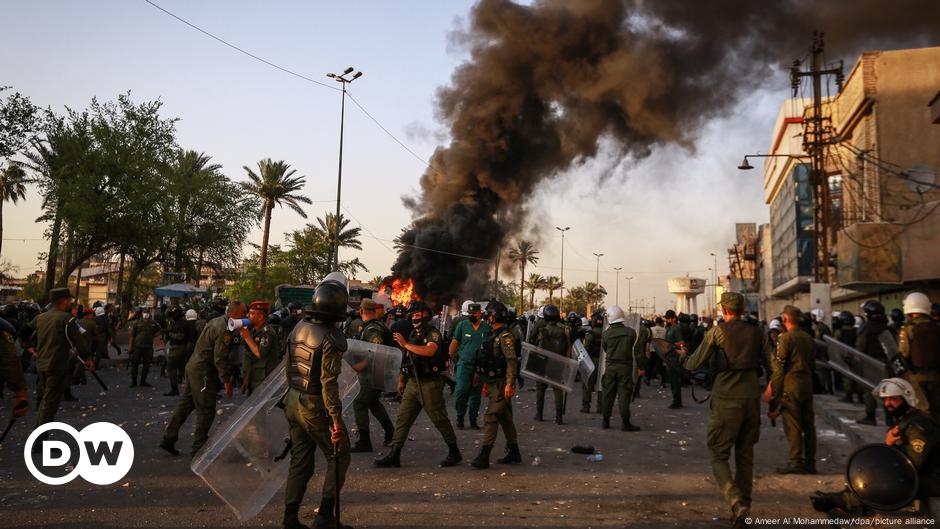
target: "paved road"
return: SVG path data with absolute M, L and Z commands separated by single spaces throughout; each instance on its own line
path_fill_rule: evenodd
M 643 431 L 635 434 L 600 430 L 600 416 L 579 413 L 572 401 L 566 426 L 532 422 L 534 397 L 530 383 L 514 403 L 525 464 L 477 471 L 466 465 L 444 470 L 436 466 L 447 450 L 426 417 L 420 418 L 405 449 L 402 469 L 373 469 L 371 454 L 355 454 L 343 499 L 345 521 L 355 527 L 496 527 L 511 528 L 552 527 L 656 527 L 727 528 L 728 512 L 712 479 L 704 438 L 707 407 L 693 404 L 672 412 L 665 392 L 645 386 L 634 408 L 635 422 Z M 128 389 L 126 371 L 103 370 L 102 375 L 113 389 L 104 396 L 93 382 L 77 388 L 78 403 L 66 403 L 57 418 L 79 428 L 102 419 L 125 427 L 135 443 L 136 462 L 126 478 L 113 486 L 93 486 L 79 479 L 58 488 L 41 484 L 29 475 L 22 458 L 23 443 L 35 418 L 33 413 L 16 425 L 0 452 L 0 527 L 89 528 L 276 527 L 280 524 L 282 492 L 253 520 L 240 524 L 225 506 L 188 470 L 188 457 L 170 457 L 156 447 L 176 400 L 162 395 L 167 389 L 166 379 L 157 379 L 154 389 Z M 820 421 L 819 476 L 777 476 L 773 469 L 785 463 L 787 449 L 781 428 L 764 424 L 756 457 L 758 466 L 753 510 L 759 516 L 815 516 L 806 498 L 813 490 L 841 488 L 843 463 L 851 448 L 846 438 Z M 592 444 L 606 456 L 604 462 L 590 462 L 568 451 L 575 444 Z M 480 432 L 458 431 L 465 462 L 475 456 Z M 319 500 L 319 478 L 314 478 L 301 517 L 309 524 Z M 178 446 L 188 448 L 192 423 L 188 424 Z M 225 412 L 232 413 L 235 403 L 222 400 Z

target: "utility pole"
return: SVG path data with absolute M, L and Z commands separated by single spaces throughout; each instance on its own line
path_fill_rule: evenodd
M 345 99 L 347 91 L 347 85 L 363 75 L 362 71 L 357 71 L 349 80 L 345 76 L 353 72 L 354 67 L 349 67 L 340 74 L 328 73 L 327 76 L 342 84 L 341 99 L 341 122 L 339 144 L 339 153 L 337 187 L 336 208 L 335 218 L 336 228 L 333 252 L 333 271 L 338 270 L 338 259 L 340 226 L 341 204 L 342 172 L 343 144 L 344 134 L 344 119 Z
M 615 281 L 616 288 L 615 305 L 619 307 L 619 276 L 620 272 L 622 269 L 622 267 L 615 267 L 614 269 L 616 272 L 616 283 Z
M 628 282 L 628 313 L 632 312 L 632 281 L 633 277 L 625 277 L 625 278 Z
M 798 95 L 801 79 L 808 76 L 811 80 L 812 88 L 812 116 L 804 119 L 803 149 L 810 154 L 812 166 L 810 180 L 813 187 L 814 207 L 814 225 L 816 252 L 814 263 L 814 281 L 820 283 L 829 283 L 830 260 L 829 253 L 829 231 L 832 225 L 828 175 L 826 171 L 824 155 L 826 146 L 833 142 L 827 133 L 827 127 L 823 124 L 830 119 L 822 116 L 822 84 L 823 78 L 830 75 L 835 76 L 838 91 L 841 92 L 844 78 L 842 60 L 838 67 L 826 69 L 823 64 L 824 36 L 823 32 L 814 32 L 811 49 L 812 61 L 810 70 L 802 71 L 800 60 L 795 60 L 791 68 L 791 86 L 794 98 Z
M 556 226 L 556 229 L 561 232 L 561 259 L 560 282 L 561 286 L 560 289 L 559 306 L 559 310 L 562 311 L 563 309 L 564 277 L 564 237 L 566 231 L 570 230 L 570 227 L 566 227 L 562 228 Z

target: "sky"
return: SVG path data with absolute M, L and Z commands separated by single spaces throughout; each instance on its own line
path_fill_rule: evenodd
M 42 107 L 83 109 L 94 96 L 107 101 L 128 90 L 135 101 L 161 99 L 165 117 L 176 117 L 179 146 L 205 152 L 234 180 L 245 180 L 244 165 L 253 167 L 263 158 L 283 159 L 308 180 L 303 192 L 315 202 L 306 208 L 308 220 L 287 209 L 276 209 L 272 221 L 272 242 L 283 242 L 283 234 L 335 209 L 341 93 L 292 76 L 251 59 L 168 16 L 142 0 L 42 1 L 4 3 L 4 31 L 0 33 L 0 85 L 10 85 Z M 169 11 L 264 59 L 331 85 L 325 74 L 352 66 L 365 73 L 349 87 L 354 97 L 391 134 L 419 156 L 413 156 L 348 100 L 346 105 L 342 200 L 345 212 L 363 231 L 363 251 L 341 251 L 342 259 L 359 257 L 369 269 L 359 279 L 388 274 L 396 255 L 390 241 L 412 220 L 400 197 L 416 195 L 424 164 L 440 141 L 446 141 L 446 128 L 434 118 L 434 96 L 467 55 L 449 43 L 448 33 L 463 24 L 473 1 L 380 2 L 212 1 L 153 0 Z M 786 73 L 781 71 L 698 132 L 694 149 L 665 146 L 639 162 L 614 159 L 604 148 L 592 162 L 548 180 L 530 200 L 529 233 L 540 251 L 538 264 L 525 272 L 560 276 L 561 240 L 554 226 L 571 227 L 565 236 L 564 279 L 571 286 L 598 279 L 609 292 L 607 304 L 641 303 L 661 311 L 675 303 L 666 288 L 667 278 L 687 275 L 708 278 L 717 253 L 719 274 L 728 273 L 727 248 L 733 240 L 735 222 L 767 222 L 768 210 L 763 198 L 761 171 L 737 171 L 742 154 L 768 150 L 774 119 L 790 88 Z M 24 203 L 4 206 L 3 256 L 24 276 L 39 268 L 38 253 L 47 250 L 38 196 L 33 188 Z M 249 240 L 259 244 L 262 230 L 255 228 Z M 615 267 L 621 267 L 618 294 Z

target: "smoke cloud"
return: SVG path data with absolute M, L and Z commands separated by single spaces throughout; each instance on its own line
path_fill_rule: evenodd
M 848 69 L 860 50 L 936 44 L 940 33 L 940 1 L 914 0 L 886 3 L 876 0 L 787 1 L 719 0 L 704 2 L 681 0 L 538 0 L 527 6 L 504 0 L 482 0 L 473 8 L 466 28 L 451 33 L 451 44 L 468 50 L 469 60 L 456 69 L 448 86 L 438 89 L 437 116 L 449 129 L 449 144 L 437 148 L 420 182 L 422 195 L 404 199 L 417 218 L 401 237 L 401 252 L 392 270 L 394 276 L 413 279 L 418 294 L 433 302 L 446 302 L 458 296 L 483 297 L 490 293 L 485 287 L 486 274 L 493 269 L 480 260 L 492 259 L 529 222 L 538 225 L 540 218 L 528 219 L 527 199 L 539 185 L 596 156 L 601 138 L 621 157 L 643 158 L 659 145 L 676 144 L 693 149 L 697 132 L 707 120 L 724 115 L 742 94 L 760 87 L 773 71 L 806 54 L 814 29 L 826 32 L 827 59 L 845 58 Z

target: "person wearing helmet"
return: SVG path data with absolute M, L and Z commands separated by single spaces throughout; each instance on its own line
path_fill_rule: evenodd
M 710 329 L 700 347 L 689 356 L 686 350 L 679 351 L 685 357 L 681 365 L 690 372 L 707 366 L 710 370 L 714 380 L 711 392 L 710 414 L 706 439 L 711 457 L 711 465 L 718 485 L 731 509 L 733 527 L 747 527 L 745 521 L 750 513 L 754 463 L 754 446 L 759 439 L 761 387 L 759 381 L 759 371 L 770 372 L 767 340 L 759 326 L 741 319 L 745 303 L 744 295 L 736 292 L 723 292 L 719 302 L 724 322 Z M 733 451 L 736 464 L 733 474 L 728 463 Z
M 570 327 L 560 319 L 560 311 L 556 305 L 550 304 L 545 307 L 543 312 L 544 324 L 538 328 L 538 331 L 532 338 L 536 346 L 562 356 L 569 357 L 570 343 Z M 552 386 L 555 406 L 555 423 L 559 425 L 563 424 L 563 420 L 565 401 L 565 392 Z M 543 411 L 546 391 L 548 387 L 547 383 L 536 382 L 536 413 L 534 421 L 543 421 Z
M 668 310 L 665 314 L 665 319 L 667 326 L 667 333 L 665 339 L 678 348 L 683 348 L 691 339 L 691 329 L 688 325 L 688 318 L 684 313 L 681 321 L 674 310 Z M 669 409 L 678 409 L 683 407 L 682 400 L 682 389 L 684 376 L 682 372 L 675 368 L 667 367 L 666 370 L 669 381 L 672 399 Z
M 472 429 L 479 429 L 477 419 L 481 403 L 482 387 L 475 372 L 475 365 L 483 343 L 489 339 L 492 330 L 488 322 L 483 321 L 481 304 L 477 303 L 470 303 L 466 308 L 467 317 L 458 323 L 454 330 L 448 350 L 450 360 L 455 366 L 456 387 L 455 391 L 456 425 L 458 429 L 464 429 L 464 417 L 469 411 L 469 424 Z
M 929 414 L 918 408 L 919 403 L 914 388 L 908 381 L 901 378 L 888 378 L 881 381 L 871 394 L 880 399 L 890 419 L 890 426 L 885 437 L 885 444 L 902 452 L 915 468 L 918 475 L 918 489 L 915 497 L 922 500 L 940 495 L 940 425 Z M 866 514 L 871 511 L 866 508 L 865 501 L 848 488 L 840 492 L 828 493 L 817 491 L 811 498 L 813 506 L 818 511 L 827 512 L 839 509 L 854 514 Z M 879 481 L 879 476 L 872 476 L 869 481 Z
M 191 342 L 195 342 L 195 327 L 183 317 L 182 309 L 177 305 L 170 308 L 167 314 L 169 326 L 165 334 L 167 341 L 166 371 L 170 382 L 170 390 L 163 396 L 174 396 L 179 395 L 179 383 L 184 375 L 185 359 L 188 347 Z
M 99 338 L 96 345 L 95 354 L 95 361 L 96 369 L 100 364 L 101 360 L 109 358 L 108 349 L 108 343 L 112 341 L 114 337 L 114 330 L 110 323 L 110 319 L 107 314 L 106 306 L 100 305 L 94 309 L 94 320 L 99 332 Z
M 855 348 L 860 352 L 884 364 L 885 376 L 891 376 L 887 363 L 888 359 L 880 341 L 888 336 L 881 336 L 885 333 L 890 336 L 887 325 L 888 324 L 886 312 L 884 307 L 878 300 L 867 300 L 861 307 L 867 320 L 866 324 L 858 331 Z M 877 403 L 869 391 L 862 394 L 865 407 L 865 416 L 857 420 L 858 424 L 876 425 L 876 411 Z
M 129 387 L 153 387 L 147 381 L 147 376 L 153 359 L 155 338 L 162 330 L 158 324 L 152 319 L 150 312 L 145 310 L 141 313 L 141 318 L 133 323 L 131 327 L 128 348 L 128 353 L 130 360 L 131 382 Z M 141 377 L 138 379 L 138 372 Z
M 857 344 L 857 333 L 855 327 L 855 319 L 853 314 L 849 311 L 838 311 L 838 316 L 834 316 L 833 325 L 833 338 L 842 343 L 854 348 Z M 839 401 L 850 403 L 854 401 L 853 397 L 857 394 L 860 403 L 864 401 L 863 395 L 864 391 L 858 383 L 841 376 L 836 376 L 837 383 L 841 382 L 841 387 L 846 393 Z
M 363 360 L 351 366 L 359 373 L 360 391 L 352 404 L 359 438 L 350 451 L 355 453 L 372 452 L 373 448 L 371 441 L 370 422 L 370 413 L 374 416 L 381 426 L 384 432 L 384 439 L 383 443 L 386 447 L 391 445 L 394 432 L 394 426 L 381 400 L 382 390 L 373 387 L 368 380 L 368 375 L 364 373 L 368 367 L 368 360 Z M 361 334 L 357 339 L 369 343 L 391 346 L 395 346 L 391 333 L 383 323 L 378 314 L 381 305 L 368 298 L 361 301 L 360 308 L 360 315 L 365 324 Z
M 650 354 L 648 360 L 645 379 L 647 385 L 650 385 L 652 379 L 658 376 L 660 379 L 660 388 L 665 387 L 667 380 L 667 375 L 665 367 L 659 355 L 655 354 Z M 653 325 L 650 329 L 651 339 L 665 339 L 667 334 L 666 324 L 663 317 L 656 316 L 653 321 Z
M 441 468 L 456 466 L 462 459 L 454 429 L 450 422 L 443 396 L 443 383 L 440 373 L 446 369 L 447 353 L 443 348 L 441 332 L 429 324 L 432 314 L 430 307 L 422 301 L 414 301 L 409 310 L 412 327 L 407 337 L 400 333 L 394 333 L 392 337 L 405 354 L 402 364 L 402 372 L 399 378 L 398 388 L 402 398 L 396 422 L 391 451 L 383 457 L 375 461 L 375 466 L 381 468 L 399 467 L 401 451 L 408 437 L 408 433 L 423 409 L 434 426 L 441 434 L 448 448 L 448 454 L 440 463 Z
M 569 312 L 566 317 L 566 322 L 569 327 L 569 338 L 572 344 L 577 340 L 583 338 L 581 319 L 576 312 Z
M 706 329 L 700 324 L 698 315 L 694 314 L 690 314 L 690 326 L 692 329 L 691 346 L 689 349 L 694 351 L 702 342 L 706 333 Z
M 231 398 L 233 394 L 233 386 L 229 364 L 232 335 L 228 328 L 228 319 L 242 319 L 245 314 L 244 305 L 238 301 L 232 301 L 227 307 L 227 315 L 217 316 L 206 324 L 205 328 L 198 338 L 192 355 L 185 367 L 186 384 L 171 418 L 165 430 L 159 447 L 172 455 L 178 455 L 179 451 L 175 447 L 180 429 L 191 413 L 196 412 L 196 423 L 193 436 L 192 453 L 194 456 L 208 439 L 208 434 L 216 415 L 216 401 L 219 388 L 218 383 L 221 379 L 226 397 Z
M 824 362 L 828 362 L 828 351 L 826 347 L 822 345 L 817 345 L 815 354 L 816 360 L 816 377 L 819 382 L 819 389 L 822 393 L 829 394 L 834 394 L 833 378 L 834 374 L 829 368 L 824 366 Z M 818 307 L 810 310 L 810 316 L 812 321 L 813 333 L 815 340 L 824 341 L 824 336 L 832 336 L 832 331 L 828 325 L 824 322 L 824 311 Z
M 320 504 L 314 523 L 315 527 L 347 527 L 338 523 L 334 515 L 334 507 L 350 463 L 350 447 L 346 427 L 343 419 L 338 380 L 348 342 L 338 325 L 344 321 L 348 302 L 348 286 L 345 276 L 337 271 L 327 275 L 317 286 L 313 294 L 308 317 L 296 324 L 288 339 L 287 358 L 287 378 L 289 388 L 282 401 L 290 430 L 290 464 L 285 489 L 283 527 L 293 529 L 305 527 L 299 522 L 298 513 L 309 482 L 313 476 L 317 448 L 326 455 L 327 468 L 323 481 Z M 263 326 L 265 319 L 259 317 L 256 321 Z
M 27 386 L 20 359 L 17 354 L 15 344 L 17 331 L 13 324 L 0 317 L 0 383 L 11 389 L 14 393 L 12 411 L 12 417 L 19 418 L 26 414 L 29 409 Z
M 462 321 L 467 320 L 470 314 L 469 310 L 470 306 L 475 304 L 474 301 L 468 299 L 463 302 L 458 315 L 452 319 L 448 327 L 445 339 L 449 338 L 453 339 L 456 328 Z
M 908 378 L 918 386 L 926 398 L 930 413 L 934 419 L 940 422 L 940 323 L 930 317 L 931 303 L 927 296 L 919 292 L 913 292 L 903 300 L 903 310 L 907 318 L 907 323 L 900 329 L 898 353 L 909 370 Z
M 894 335 L 895 341 L 899 339 L 900 330 L 904 323 L 905 317 L 903 311 L 899 308 L 892 308 L 889 313 L 889 320 L 888 329 Z
M 596 413 L 601 413 L 602 403 L 602 393 L 597 390 L 597 380 L 600 363 L 600 355 L 604 321 L 604 316 L 602 312 L 596 312 L 592 317 L 590 321 L 590 329 L 584 339 L 583 344 L 596 368 L 587 381 L 582 380 L 582 402 L 581 413 L 590 413 L 591 402 L 595 392 L 599 393 L 596 403 Z
M 777 346 L 772 355 L 773 372 L 764 399 L 769 402 L 768 417 L 774 419 L 782 414 L 784 426 L 790 449 L 789 465 L 777 469 L 777 474 L 815 474 L 816 435 L 813 402 L 813 374 L 815 366 L 815 343 L 810 331 L 799 326 L 802 313 L 797 307 L 789 305 L 784 308 L 782 314 L 784 331 L 779 337 Z
M 832 332 L 828 325 L 824 322 L 824 313 L 822 309 L 818 308 L 815 308 L 810 311 L 810 315 L 813 323 L 814 333 L 814 339 L 823 340 L 825 336 L 832 336 Z
M 518 370 L 517 347 L 516 337 L 507 325 L 513 320 L 506 306 L 497 300 L 487 304 L 487 319 L 492 331 L 486 338 L 475 365 L 475 370 L 487 388 L 488 402 L 484 417 L 484 430 L 479 454 L 471 462 L 472 467 L 479 469 L 489 468 L 489 457 L 497 439 L 498 430 L 501 426 L 507 442 L 505 456 L 496 461 L 501 464 L 518 464 L 522 462 L 511 406 L 511 400 L 516 391 L 514 386 Z
M 640 343 L 636 330 L 624 325 L 625 316 L 620 306 L 612 306 L 607 312 L 610 327 L 603 332 L 601 340 L 605 353 L 605 368 L 602 380 L 603 401 L 602 406 L 602 428 L 609 429 L 614 402 L 618 401 L 618 408 L 621 419 L 621 430 L 629 432 L 639 431 L 639 428 L 630 422 L 630 402 L 633 395 L 634 369 L 642 371 L 645 367 L 645 355 L 637 354 Z

